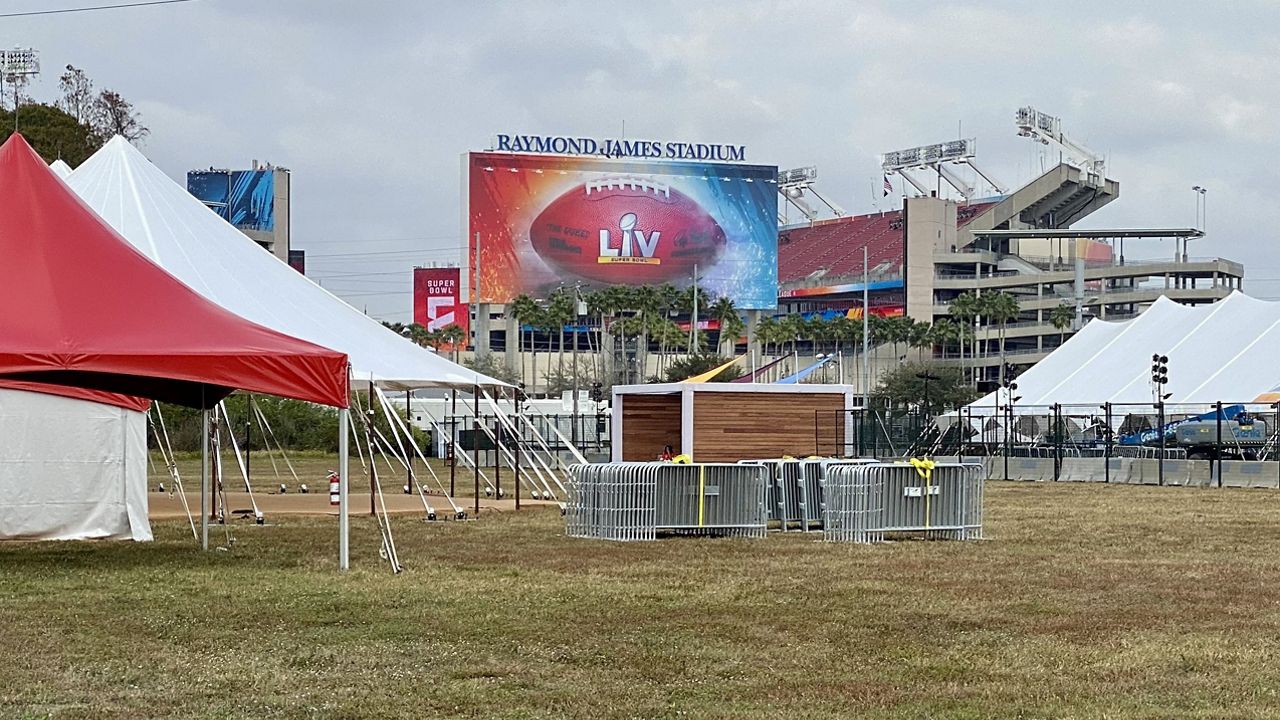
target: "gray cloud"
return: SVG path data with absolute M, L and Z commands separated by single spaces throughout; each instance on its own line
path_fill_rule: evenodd
M 1274 162 L 1280 128 L 1280 55 L 1272 39 L 1280 13 L 1271 2 L 1209 4 L 1192 2 L 1035 4 L 996 2 L 465 3 L 203 0 L 191 4 L 14 20 L 7 39 L 41 48 L 46 73 L 35 92 L 56 92 L 56 68 L 72 62 L 136 102 L 153 133 L 142 149 L 175 179 L 191 168 L 269 160 L 294 170 L 294 242 L 312 255 L 311 268 L 355 304 L 388 319 L 408 319 L 410 266 L 458 259 L 461 240 L 460 153 L 486 147 L 498 131 L 619 135 L 665 139 L 744 143 L 753 162 L 821 165 L 821 187 L 851 211 L 870 211 L 879 181 L 876 153 L 964 135 L 977 135 L 981 163 L 1009 185 L 1027 181 L 1050 157 L 1014 134 L 1011 114 L 1023 103 L 1063 116 L 1068 131 L 1107 157 L 1123 187 L 1121 200 L 1087 221 L 1093 225 L 1189 225 L 1193 216 L 1192 183 L 1209 186 L 1210 237 L 1191 250 L 1244 260 L 1253 278 L 1280 278 Z M 1280 297 L 1280 282 L 1248 282 L 1259 295 Z

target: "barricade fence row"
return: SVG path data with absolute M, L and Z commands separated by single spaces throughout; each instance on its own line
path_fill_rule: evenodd
M 926 461 L 922 463 L 880 463 L 833 466 L 828 475 L 825 489 L 826 507 L 824 522 L 824 539 L 833 542 L 875 543 L 896 535 L 917 534 L 929 539 L 974 540 L 982 538 L 983 506 L 983 466 L 969 463 L 941 463 Z
M 767 531 L 766 491 L 768 470 L 760 466 L 728 464 L 630 463 L 575 465 L 570 468 L 569 495 L 565 510 L 566 533 L 572 537 L 625 541 L 657 539 L 658 533 L 754 537 L 764 537 Z
M 620 541 L 655 540 L 660 533 L 763 537 L 772 523 L 779 531 L 822 531 L 824 541 L 871 543 L 910 533 L 929 539 L 981 539 L 984 467 L 980 464 L 921 460 L 886 462 L 871 459 L 783 458 L 742 461 L 736 464 L 677 464 L 661 462 L 638 462 L 572 466 L 565 515 L 566 533 L 572 537 Z
M 1021 397 L 1001 391 L 1000 401 L 989 405 L 968 405 L 948 410 L 934 406 L 899 408 L 885 406 L 843 411 L 815 410 L 815 447 L 839 447 L 843 456 L 909 457 L 913 456 L 952 457 L 984 463 L 991 479 L 1120 482 L 1138 482 L 1164 485 L 1280 487 L 1280 404 L 1251 401 L 1221 401 L 1193 404 L 1169 402 L 1033 405 L 1020 403 Z

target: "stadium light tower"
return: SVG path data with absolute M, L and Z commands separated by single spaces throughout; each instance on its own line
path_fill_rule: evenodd
M 1096 185 L 1105 181 L 1105 160 L 1091 150 L 1069 139 L 1063 131 L 1060 118 L 1054 117 L 1028 106 L 1017 110 L 1015 117 L 1019 137 L 1027 137 L 1045 145 L 1057 148 L 1064 159 L 1085 171 L 1091 182 Z
M 973 161 L 976 153 L 976 139 L 969 138 L 885 153 L 881 158 L 882 171 L 887 175 L 896 173 L 923 195 L 928 195 L 928 190 L 906 171 L 913 170 L 931 170 L 952 187 L 967 201 L 976 196 L 976 190 L 947 166 L 954 164 L 968 165 L 1000 194 L 1005 194 L 1005 188 L 979 169 Z
M 813 186 L 817 178 L 817 166 L 807 166 L 779 172 L 777 186 L 779 192 L 786 201 L 798 209 L 806 219 L 811 222 L 817 219 L 818 212 L 803 199 L 806 192 L 810 193 L 830 209 L 833 214 L 838 217 L 845 215 L 844 210 L 821 195 Z M 786 217 L 780 217 L 779 221 L 784 222 Z
M 0 76 L 13 87 L 14 101 L 14 131 L 18 131 L 18 120 L 21 88 L 30 82 L 31 78 L 39 74 L 40 70 L 38 51 L 29 48 L 25 49 L 15 47 L 12 51 L 0 51 Z

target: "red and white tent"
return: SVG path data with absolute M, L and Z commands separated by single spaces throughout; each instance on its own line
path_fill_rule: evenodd
M 251 323 L 211 303 L 169 275 L 123 240 L 60 181 L 19 134 L 0 146 L 0 282 L 0 306 L 7 308 L 0 334 L 0 377 L 127 394 L 207 409 L 237 388 L 346 408 L 349 384 L 346 355 Z
M 347 355 L 258 325 L 211 303 L 161 269 L 121 238 L 56 176 L 19 134 L 0 145 L 0 274 L 0 304 L 7 309 L 0 321 L 0 381 L 17 381 L 135 396 L 208 409 L 237 388 L 340 407 L 340 443 L 344 501 L 346 493 L 349 376 Z M 340 565 L 346 566 L 346 515 L 341 513 Z

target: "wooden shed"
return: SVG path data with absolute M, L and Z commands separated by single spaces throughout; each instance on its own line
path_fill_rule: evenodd
M 661 384 L 614 386 L 612 396 L 612 461 L 644 461 L 659 458 L 666 444 L 700 462 L 723 462 L 774 457 L 841 454 L 851 421 L 851 411 L 858 407 L 853 386 L 834 384 L 793 385 L 721 383 L 673 383 Z

